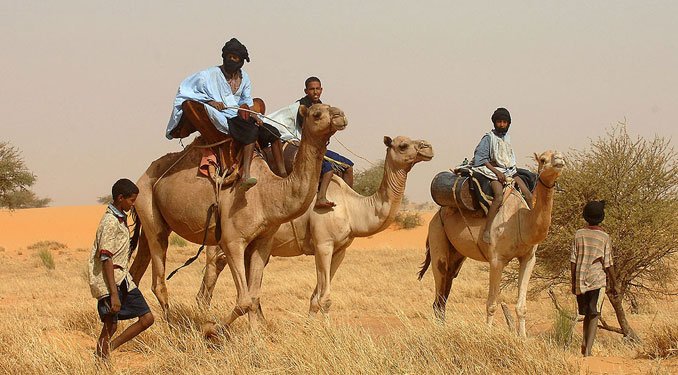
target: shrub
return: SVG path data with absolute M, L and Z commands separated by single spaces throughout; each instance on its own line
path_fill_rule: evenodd
M 673 321 L 663 322 L 650 330 L 644 341 L 644 354 L 651 358 L 666 358 L 678 355 L 678 324 L 675 320 Z
M 422 218 L 420 213 L 415 211 L 416 212 L 408 212 L 400 211 L 396 216 L 395 221 L 401 229 L 411 229 L 416 227 L 422 225 Z
M 174 233 L 173 232 L 170 236 L 170 241 L 169 241 L 171 246 L 180 247 L 186 247 L 189 243 L 184 239 L 178 235 Z
M 27 249 L 32 250 L 57 250 L 66 249 L 67 245 L 64 244 L 56 241 L 40 241 L 38 242 L 28 246 Z
M 45 248 L 42 248 L 38 253 L 38 255 L 41 260 L 43 264 L 47 269 L 51 270 L 55 269 L 55 263 L 52 254 L 49 249 Z
M 571 344 L 573 335 L 573 330 L 576 323 L 576 314 L 573 312 L 564 312 L 556 310 L 553 327 L 553 338 L 556 343 L 566 349 Z

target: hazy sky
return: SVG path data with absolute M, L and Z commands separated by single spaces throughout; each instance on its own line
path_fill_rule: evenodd
M 36 194 L 52 198 L 54 205 L 95 205 L 97 197 L 109 193 L 111 184 L 120 176 L 136 180 L 152 160 L 181 148 L 178 142 L 165 140 L 164 133 L 178 84 L 185 76 L 221 62 L 220 49 L 233 35 L 247 46 L 252 62 L 244 66 L 253 80 L 253 94 L 265 98 L 269 112 L 302 97 L 304 79 L 313 74 L 323 80 L 323 100 L 346 111 L 350 126 L 336 136 L 353 151 L 373 162 L 384 157 L 383 135 L 402 135 L 432 141 L 436 155 L 431 162 L 420 164 L 410 174 L 406 193 L 412 201 L 428 201 L 431 177 L 470 156 L 482 135 L 491 128 L 490 115 L 499 106 L 507 107 L 512 115 L 511 134 L 519 165 L 530 165 L 529 155 L 548 149 L 581 149 L 619 121 L 626 121 L 631 135 L 677 137 L 671 114 L 678 106 L 678 33 L 676 29 L 677 1 L 381 1 L 201 1 L 57 1 L 3 0 L 0 4 L 0 34 L 2 85 L 0 92 L 0 139 L 20 148 L 28 168 L 37 175 Z M 354 159 L 358 169 L 369 167 L 334 141 L 329 147 Z

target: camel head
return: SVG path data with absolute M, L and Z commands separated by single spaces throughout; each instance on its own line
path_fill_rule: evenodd
M 538 155 L 534 154 L 536 160 L 538 164 L 538 170 L 539 178 L 543 184 L 544 184 L 548 187 L 553 186 L 560 175 L 565 165 L 564 157 L 560 152 L 548 150 Z
M 341 109 L 325 104 L 315 104 L 310 107 L 300 106 L 299 111 L 303 118 L 302 132 L 303 132 L 302 138 L 309 136 L 315 139 L 321 139 L 325 142 L 337 131 L 345 129 L 348 125 L 348 121 L 344 113 Z
M 388 163 L 393 163 L 394 167 L 405 170 L 409 172 L 413 165 L 421 161 L 428 161 L 432 159 L 434 155 L 432 147 L 428 141 L 420 140 L 413 140 L 407 137 L 402 136 L 398 136 L 393 139 L 387 136 L 384 136 L 384 143 L 387 147 L 387 155 L 386 159 Z

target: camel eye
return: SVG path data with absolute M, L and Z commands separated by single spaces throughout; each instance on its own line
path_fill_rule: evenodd
M 398 146 L 398 147 L 400 151 L 404 151 L 408 149 L 409 145 L 407 144 L 402 144 Z
M 320 119 L 321 115 L 322 117 L 322 112 L 320 111 L 315 111 L 312 115 L 315 120 Z

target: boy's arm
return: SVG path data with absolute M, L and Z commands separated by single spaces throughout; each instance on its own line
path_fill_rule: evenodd
M 576 294 L 576 264 L 572 262 L 570 262 L 571 278 L 572 282 L 571 283 L 571 290 L 572 294 Z
M 111 313 L 115 314 L 119 312 L 121 308 L 121 303 L 120 301 L 114 276 L 114 269 L 112 259 L 108 258 L 102 262 L 103 275 L 110 294 L 111 302 Z
M 608 290 L 615 298 L 618 296 L 618 292 L 616 288 L 616 273 L 614 267 L 614 265 L 612 265 L 609 267 L 604 268 L 604 270 L 609 280 L 610 284 L 608 288 Z

